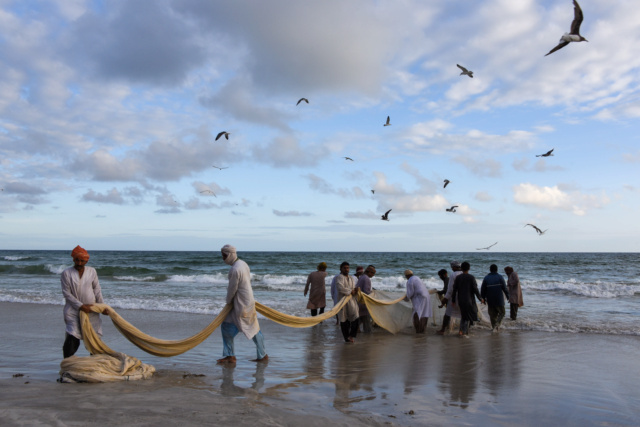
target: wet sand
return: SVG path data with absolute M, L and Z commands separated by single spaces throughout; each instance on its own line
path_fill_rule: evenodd
M 308 329 L 293 329 L 260 320 L 270 360 L 267 365 L 249 362 L 255 357 L 255 345 L 240 335 L 235 339 L 238 362 L 235 367 L 214 365 L 223 350 L 219 330 L 200 346 L 175 358 L 159 358 L 146 354 L 124 339 L 105 316 L 103 320 L 104 340 L 111 347 L 154 365 L 159 370 L 151 380 L 102 384 L 57 384 L 64 329 L 62 306 L 0 303 L 0 425 L 127 425 L 134 426 L 161 425 L 321 425 L 522 425 L 526 426 L 555 425 L 636 425 L 640 416 L 640 394 L 638 390 L 640 337 L 512 331 L 492 335 L 487 329 L 472 329 L 470 339 L 434 336 L 432 325 L 425 336 L 417 336 L 409 329 L 395 336 L 379 329 L 370 335 L 361 334 L 355 344 L 344 344 L 333 321 Z M 165 312 L 117 310 L 122 316 L 150 335 L 168 339 L 182 338 L 201 330 L 211 320 L 211 316 Z M 84 356 L 88 354 L 82 346 L 77 355 Z

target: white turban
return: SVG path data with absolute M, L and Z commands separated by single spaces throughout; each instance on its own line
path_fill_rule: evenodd
M 227 255 L 226 259 L 224 259 L 224 262 L 229 265 L 232 265 L 237 259 L 236 249 L 234 246 L 227 244 L 221 248 L 221 252 Z

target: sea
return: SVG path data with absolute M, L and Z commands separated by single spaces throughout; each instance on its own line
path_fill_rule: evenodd
M 402 272 L 408 268 L 421 278 L 428 288 L 443 288 L 436 272 L 445 267 L 448 271 L 451 260 L 468 261 L 479 285 L 492 264 L 497 264 L 501 273 L 507 264 L 519 273 L 525 306 L 520 308 L 517 321 L 504 320 L 504 329 L 544 331 L 551 333 L 587 333 L 640 336 L 640 253 L 509 253 L 481 251 L 473 253 L 363 252 L 238 252 L 239 257 L 250 265 L 255 300 L 284 313 L 299 316 L 309 316 L 303 293 L 307 277 L 322 260 L 328 264 L 327 291 L 329 308 L 332 304 L 329 291 L 331 278 L 338 273 L 340 262 L 349 261 L 353 274 L 357 265 L 375 265 L 377 273 L 372 282 L 375 289 L 400 296 L 405 290 L 406 281 Z M 116 309 L 146 310 L 191 313 L 216 315 L 225 304 L 228 267 L 223 261 L 219 252 L 123 251 L 90 251 L 91 258 L 88 264 L 97 270 L 105 302 Z M 0 302 L 64 305 L 59 278 L 63 270 L 73 265 L 69 251 L 13 250 L 0 250 Z

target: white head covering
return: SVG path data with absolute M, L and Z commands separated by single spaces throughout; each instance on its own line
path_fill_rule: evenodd
M 221 248 L 221 252 L 228 255 L 226 259 L 224 259 L 224 262 L 229 265 L 232 265 L 237 259 L 236 249 L 234 246 L 227 244 Z

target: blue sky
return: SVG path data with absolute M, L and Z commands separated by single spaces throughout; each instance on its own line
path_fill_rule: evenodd
M 230 242 L 240 250 L 381 251 L 472 251 L 499 242 L 492 251 L 640 251 L 639 205 L 640 31 L 640 12 L 633 1 L 581 1 L 585 18 L 580 31 L 590 42 L 574 43 L 546 57 L 573 20 L 572 1 L 325 1 L 321 2 L 79 1 L 0 1 L 0 249 L 69 249 L 79 244 L 90 250 L 216 250 Z M 456 63 L 474 71 L 474 79 L 461 75 Z M 230 131 L 229 140 L 214 140 L 219 131 Z M 549 231 L 539 237 L 527 222 Z M 535 157 L 554 148 L 554 157 Z M 389 223 L 379 219 L 390 208 Z M 458 204 L 455 214 L 444 210 Z M 310 101 L 295 106 L 302 96 Z M 392 126 L 382 126 L 389 115 Z

